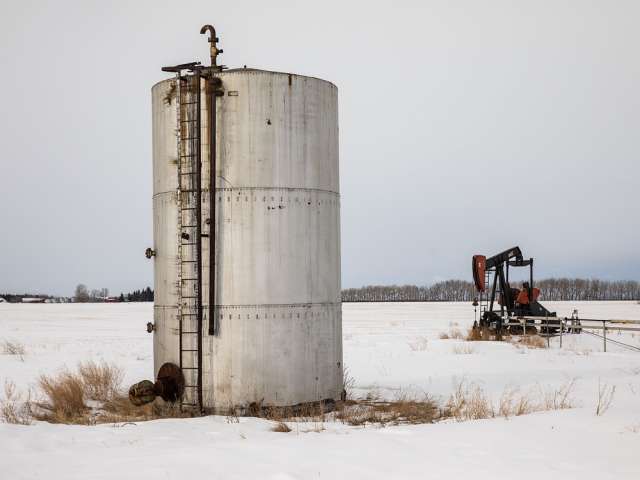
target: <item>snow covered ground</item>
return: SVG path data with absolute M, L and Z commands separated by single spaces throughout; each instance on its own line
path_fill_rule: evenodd
M 440 334 L 457 328 L 465 333 L 473 321 L 473 307 L 462 303 L 343 304 L 344 362 L 355 381 L 355 395 L 374 394 L 391 399 L 402 394 L 426 393 L 446 399 L 460 380 L 479 385 L 496 402 L 506 387 L 527 391 L 545 391 L 575 380 L 573 395 L 575 408 L 516 417 L 415 426 L 357 427 L 327 422 L 319 433 L 313 424 L 298 423 L 290 433 L 273 433 L 271 421 L 241 417 L 237 423 L 223 417 L 162 420 L 123 425 L 77 426 L 55 425 L 39 422 L 29 426 L 0 424 L 0 479 L 67 479 L 190 478 L 204 474 L 213 479 L 289 479 L 330 478 L 366 479 L 437 478 L 602 479 L 640 478 L 640 354 L 609 344 L 603 354 L 601 340 L 587 335 L 564 336 L 562 350 L 554 338 L 549 349 L 525 349 L 506 343 L 438 339 Z M 33 385 L 38 375 L 76 366 L 81 359 L 105 359 L 125 368 L 125 385 L 152 376 L 151 336 L 144 329 L 152 314 L 152 304 L 60 304 L 26 305 L 1 304 L 0 309 L 0 384 L 10 379 L 23 391 Z M 634 302 L 550 302 L 544 304 L 564 316 L 577 307 L 582 317 L 640 319 L 640 305 Z M 602 416 L 595 415 L 599 383 L 617 387 L 611 408 Z M 3 340 L 20 342 L 27 349 L 24 356 L 1 354 Z M 611 337 L 640 347 L 640 333 L 611 333 Z

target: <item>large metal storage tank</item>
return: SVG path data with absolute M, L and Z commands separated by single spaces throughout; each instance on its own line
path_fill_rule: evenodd
M 186 307 L 189 270 L 184 246 L 193 236 L 185 235 L 184 196 L 180 175 L 189 175 L 182 161 L 179 142 L 188 141 L 189 130 L 181 126 L 187 97 L 180 97 L 181 80 L 173 78 L 158 82 L 152 89 L 153 119 L 153 188 L 155 295 L 154 316 L 154 367 L 156 376 L 161 366 L 169 362 L 181 366 L 186 386 L 182 402 L 219 412 L 251 406 L 287 406 L 340 398 L 343 386 L 340 267 L 340 208 L 338 162 L 338 118 L 337 87 L 328 81 L 300 75 L 243 68 L 217 71 L 221 93 L 215 103 L 215 221 L 210 214 L 209 109 L 207 79 L 201 78 L 200 139 L 203 231 L 201 262 L 203 324 L 198 332 L 194 313 Z M 212 311 L 217 326 L 209 332 L 209 269 L 211 256 L 206 235 L 211 222 L 215 227 L 215 307 Z M 200 375 L 200 401 L 196 394 Z

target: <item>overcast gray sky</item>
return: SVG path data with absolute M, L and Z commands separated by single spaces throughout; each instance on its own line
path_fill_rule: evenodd
M 617 0 L 349 2 L 212 1 L 42 2 L 2 0 L 0 56 L 2 107 L 0 118 L 0 291 L 35 291 L 70 295 L 78 282 L 119 292 L 152 285 L 152 264 L 142 254 L 152 244 L 150 87 L 165 77 L 160 66 L 208 58 L 206 38 L 198 33 L 201 24 L 213 23 L 220 32 L 223 64 L 294 72 L 329 79 L 339 87 L 342 214 L 342 286 L 400 283 L 426 284 L 453 277 L 470 279 L 470 258 L 473 253 L 491 254 L 517 244 L 537 260 L 538 275 L 592 276 L 610 279 L 640 279 L 640 161 L 640 54 L 640 2 Z

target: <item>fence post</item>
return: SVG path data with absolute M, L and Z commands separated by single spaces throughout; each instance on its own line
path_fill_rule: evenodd
M 603 319 L 603 330 L 604 352 L 606 352 L 606 323 Z
M 550 348 L 550 333 L 548 321 L 548 314 L 545 313 L 545 327 L 547 339 L 547 348 Z
M 564 320 L 566 319 L 561 319 L 560 322 L 560 350 L 562 347 L 563 334 L 564 324 Z

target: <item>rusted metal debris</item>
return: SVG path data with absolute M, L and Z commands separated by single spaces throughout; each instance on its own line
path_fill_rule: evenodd
M 185 387 L 185 379 L 180 367 L 172 363 L 164 363 L 158 372 L 157 379 L 155 383 L 148 380 L 144 380 L 131 386 L 129 390 L 129 398 L 132 404 L 136 406 L 141 406 L 154 401 L 156 397 L 160 397 L 167 402 L 176 402 L 182 397 Z

